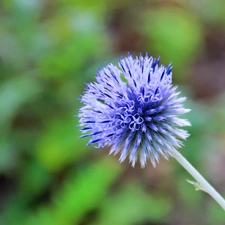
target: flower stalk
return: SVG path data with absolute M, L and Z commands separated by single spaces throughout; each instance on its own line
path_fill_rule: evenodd
M 198 185 L 196 187 L 196 183 L 193 183 L 197 190 L 203 190 L 209 194 L 225 211 L 225 201 L 223 197 L 212 187 L 198 171 L 182 156 L 182 154 L 176 150 L 174 150 L 171 156 L 177 160 L 192 176 L 196 180 Z M 200 184 L 200 188 L 199 186 Z

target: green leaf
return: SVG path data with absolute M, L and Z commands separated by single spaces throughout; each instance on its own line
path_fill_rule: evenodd
M 62 169 L 62 168 L 70 163 L 75 163 L 75 161 L 86 155 L 90 148 L 86 148 L 87 140 L 78 138 L 81 134 L 78 127 L 76 127 L 77 122 L 72 115 L 68 118 L 55 119 L 49 122 L 37 143 L 35 152 L 37 160 L 43 165 L 50 171 L 58 171 Z
M 1 107 L 0 114 L 0 126 L 5 127 L 3 126 L 9 125 L 10 122 L 13 117 L 23 105 L 24 104 L 34 99 L 41 90 L 41 88 L 38 82 L 34 79 L 28 76 L 21 76 L 14 78 L 10 79 L 3 83 L 0 87 L 0 109 Z
M 117 178 L 120 172 L 120 165 L 118 162 L 111 160 L 107 157 L 102 159 L 94 164 L 88 166 L 80 170 L 79 174 L 73 174 L 67 179 L 66 184 L 64 184 L 61 190 L 57 191 L 54 198 L 55 199 L 53 203 L 39 208 L 35 214 L 31 214 L 27 216 L 21 224 L 28 225 L 66 225 L 79 224 L 79 223 L 87 213 L 99 207 L 99 202 L 101 202 L 105 197 L 115 179 Z
M 151 193 L 146 193 L 143 189 L 140 184 L 133 182 L 127 182 L 124 187 L 121 188 L 119 192 L 115 193 L 114 195 L 107 199 L 107 201 L 101 206 L 102 208 L 101 214 L 96 222 L 91 224 L 102 225 L 106 225 L 104 224 L 111 225 L 122 225 L 141 224 L 146 221 L 157 222 L 164 222 L 171 209 L 171 206 L 169 198 L 157 192 Z
M 143 30 L 148 42 L 147 43 L 147 49 L 152 49 L 153 53 L 160 56 L 167 63 L 172 61 L 175 69 L 180 72 L 185 68 L 184 66 L 189 63 L 192 62 L 197 53 L 202 45 L 202 30 L 199 21 L 192 15 L 183 10 L 174 8 L 154 8 L 153 10 L 149 10 L 144 14 L 143 19 Z

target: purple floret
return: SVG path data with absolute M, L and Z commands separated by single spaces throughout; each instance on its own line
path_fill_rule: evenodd
M 135 58 L 128 54 L 128 57 L 123 58 L 118 61 L 119 67 L 109 64 L 105 67 L 97 72 L 96 82 L 88 84 L 86 90 L 81 99 L 81 101 L 84 105 L 79 112 L 81 130 L 85 134 L 80 137 L 91 137 L 87 145 L 95 144 L 99 147 L 111 146 L 110 154 L 115 154 L 120 153 L 120 161 L 122 162 L 128 157 L 133 167 L 139 159 L 142 168 L 146 165 L 148 158 L 152 163 L 154 167 L 159 160 L 159 153 L 166 158 L 172 154 L 173 150 L 182 146 L 182 140 L 184 140 L 190 135 L 181 127 L 190 125 L 189 121 L 178 116 L 191 111 L 184 108 L 182 104 L 187 98 L 178 96 L 180 92 L 176 92 L 177 87 L 172 87 L 172 63 L 167 68 L 159 64 L 160 58 L 156 59 L 151 57 L 141 55 Z

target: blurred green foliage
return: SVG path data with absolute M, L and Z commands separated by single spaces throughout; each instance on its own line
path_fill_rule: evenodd
M 101 150 L 86 146 L 87 140 L 77 138 L 81 135 L 78 126 L 78 118 L 74 118 L 81 104 L 78 99 L 84 90 L 84 83 L 94 80 L 96 70 L 106 62 L 115 62 L 117 58 L 129 52 L 135 54 L 141 52 L 156 56 L 160 55 L 164 64 L 173 61 L 175 83 L 179 83 L 180 89 L 188 96 L 187 107 L 193 109 L 187 116 L 193 125 L 189 130 L 191 136 L 181 151 L 215 186 L 221 193 L 225 193 L 225 177 L 223 172 L 225 161 L 224 125 L 225 121 L 224 96 L 225 85 L 219 89 L 217 85 L 225 83 L 225 75 L 217 69 L 224 68 L 225 60 L 220 53 L 225 51 L 225 6 L 223 0 L 215 2 L 209 1 L 159 1 L 151 0 L 141 1 L 133 0 L 129 1 L 41 0 L 3 0 L 0 4 L 0 214 L 0 224 L 15 225 L 58 225 L 87 224 L 93 225 L 164 224 L 214 224 L 223 225 L 225 220 L 224 212 L 204 193 L 196 192 L 186 179 L 192 179 L 173 159 L 168 163 L 162 160 L 155 170 L 150 164 L 143 170 L 137 166 L 134 170 L 127 162 L 121 165 L 117 162 L 117 157 L 107 156 L 108 149 Z M 198 68 L 215 68 L 213 63 L 217 63 L 216 74 L 202 73 L 195 74 Z M 219 78 L 213 78 L 217 74 L 222 74 Z M 207 82 L 211 76 L 214 82 Z M 211 96 L 206 95 L 210 91 Z M 215 92 L 209 90 L 220 90 Z
M 144 16 L 143 23 L 144 31 L 149 39 L 148 44 L 150 48 L 152 41 L 155 43 L 152 47 L 153 54 L 160 52 L 163 59 L 167 62 L 176 62 L 175 67 L 175 73 L 176 78 L 183 79 L 185 77 L 182 72 L 183 68 L 193 62 L 202 44 L 202 36 L 201 26 L 198 21 L 194 16 L 187 12 L 182 9 L 170 8 L 172 9 L 164 8 L 148 10 Z M 176 75 L 182 73 L 182 76 Z M 155 21 L 152 24 L 151 21 Z

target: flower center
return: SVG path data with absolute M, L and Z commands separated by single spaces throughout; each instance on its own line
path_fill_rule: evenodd
M 134 116 L 131 116 L 131 121 L 129 125 L 129 127 L 132 131 L 139 130 L 141 128 L 141 124 L 145 121 L 144 120 L 137 112 Z

